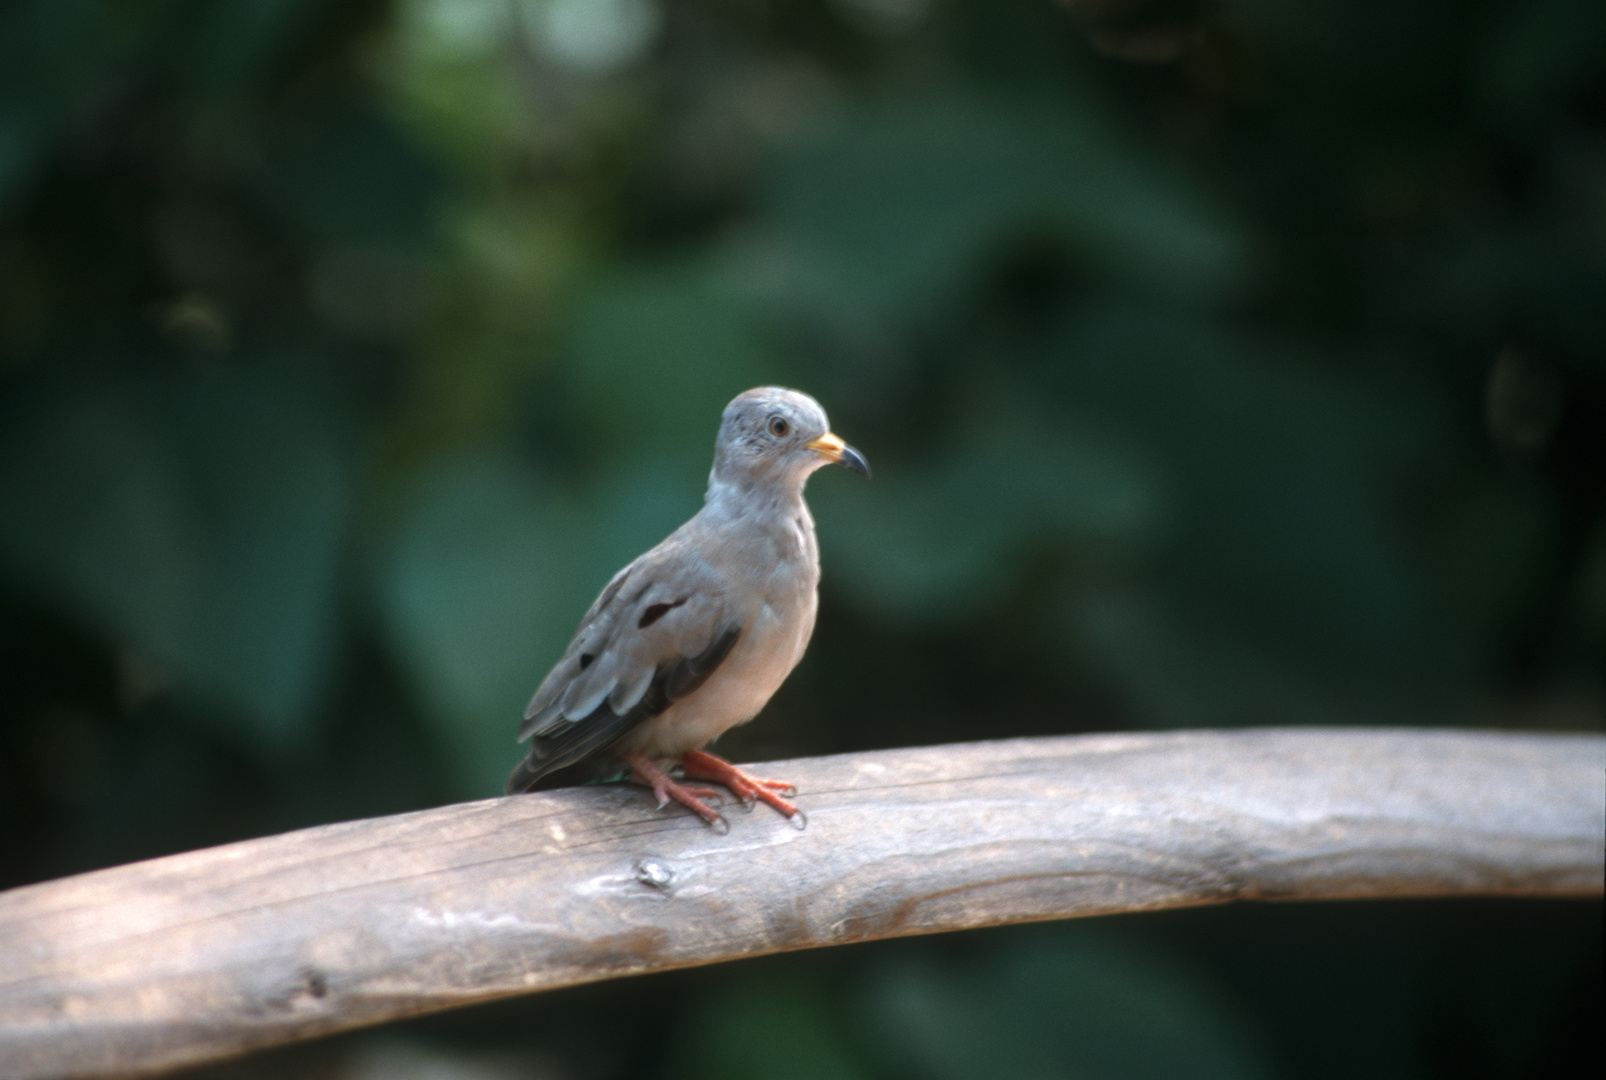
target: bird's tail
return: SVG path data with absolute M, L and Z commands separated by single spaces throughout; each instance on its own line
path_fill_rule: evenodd
M 509 776 L 505 786 L 505 793 L 509 795 L 518 794 L 532 790 L 539 779 L 551 770 L 549 762 L 538 762 L 533 753 L 519 763 Z

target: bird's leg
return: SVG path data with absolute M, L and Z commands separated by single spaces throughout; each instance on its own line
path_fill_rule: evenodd
M 680 759 L 688 779 L 713 781 L 725 787 L 750 807 L 757 800 L 772 806 L 800 828 L 807 822 L 800 809 L 781 795 L 796 795 L 796 788 L 787 782 L 751 776 L 733 764 L 705 751 L 693 750 L 682 754 Z
M 632 777 L 636 782 L 651 788 L 661 809 L 672 800 L 685 806 L 697 813 L 711 826 L 722 833 L 728 832 L 728 821 L 703 800 L 719 798 L 719 793 L 710 788 L 684 785 L 673 779 L 641 752 L 633 752 L 623 756 L 623 760 L 630 769 Z

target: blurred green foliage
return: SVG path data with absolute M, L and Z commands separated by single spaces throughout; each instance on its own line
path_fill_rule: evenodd
M 305 824 L 494 794 L 511 764 L 517 713 L 608 575 L 696 509 L 720 407 L 742 388 L 773 381 L 812 391 L 878 470 L 873 485 L 822 474 L 811 489 L 826 565 L 820 632 L 808 659 L 759 722 L 723 743 L 739 759 L 1082 730 L 1309 722 L 1603 729 L 1606 577 L 1606 7 L 1595 0 L 1229 2 L 981 0 L 13 0 L 0 20 L 0 886 Z M 721 1073 L 781 1053 L 798 1075 L 942 1077 L 1001 1070 L 1025 1076 L 1546 1075 L 1599 1019 L 1599 934 L 1573 915 L 1487 908 L 1461 954 L 1392 905 L 1344 932 L 1391 943 L 1360 958 L 1313 944 L 1341 914 L 1242 917 L 1230 935 L 1247 954 L 1277 947 L 1311 959 L 1280 982 L 1222 974 L 1235 960 L 1200 945 L 1212 922 L 1030 929 L 708 973 L 649 1026 L 673 1061 L 623 1049 L 575 1075 Z M 1350 1016 L 1377 1051 L 1322 1071 L 1317 1011 Z M 624 986 L 527 1010 L 526 1019 L 589 1009 L 591 1034 L 644 991 Z

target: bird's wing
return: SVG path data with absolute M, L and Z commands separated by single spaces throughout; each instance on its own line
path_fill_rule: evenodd
M 608 745 L 637 725 L 698 688 L 731 652 L 749 617 L 699 550 L 679 532 L 616 574 L 584 617 L 569 648 L 536 692 L 525 712 L 518 739 L 535 738 L 529 759 L 508 783 L 528 785 L 542 775 L 574 763 Z

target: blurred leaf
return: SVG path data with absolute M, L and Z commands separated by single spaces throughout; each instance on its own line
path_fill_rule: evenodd
M 443 190 L 442 178 L 434 166 L 382 113 L 371 107 L 333 99 L 287 125 L 266 145 L 264 158 L 255 178 L 256 191 L 292 224 L 316 242 L 355 241 L 402 244 L 423 242 L 430 236 L 435 201 Z
M 1487 39 L 1487 60 L 1480 68 L 1485 96 L 1502 112 L 1514 118 L 1526 118 L 1601 83 L 1606 55 L 1606 6 L 1592 0 L 1519 0 L 1494 7 L 1490 15 Z
M 885 1056 L 924 1080 L 969 1080 L 982 1076 L 1078 1080 L 1174 1080 L 1247 1080 L 1274 1075 L 1263 1040 L 1240 1005 L 1225 991 L 1139 939 L 1103 925 L 1097 929 L 1076 924 L 1038 931 L 1024 948 L 1020 937 L 993 940 L 993 950 L 964 964 L 908 950 L 875 972 L 862 998 L 866 1032 Z
M 179 12 L 184 31 L 194 35 L 184 56 L 203 91 L 250 91 L 288 61 L 319 13 L 328 6 L 320 0 L 254 0 L 245 4 L 204 5 L 199 12 Z M 182 9 L 188 5 L 168 4 L 169 9 Z
M 1419 310 L 1443 326 L 1446 333 L 1482 351 L 1491 351 L 1490 342 L 1509 342 L 1515 327 L 1524 335 L 1538 332 L 1587 364 L 1606 351 L 1606 306 L 1592 301 L 1606 292 L 1606 206 L 1606 156 L 1598 162 L 1580 161 L 1578 187 L 1594 190 L 1602 218 L 1595 223 L 1596 237 L 1582 230 L 1559 248 L 1551 225 L 1544 222 L 1505 222 L 1461 231 L 1425 254 L 1420 278 L 1411 284 L 1422 291 Z
M 9 208 L 12 194 L 26 182 L 60 127 L 69 127 L 80 122 L 104 102 L 123 63 L 126 45 L 140 41 L 134 34 L 109 35 L 105 31 L 101 0 L 22 0 L 0 5 L 0 210 Z
M 1064 589 L 1049 597 L 1067 646 L 1087 669 L 1114 682 L 1131 715 L 1145 725 L 1162 728 L 1231 727 L 1257 724 L 1344 724 L 1356 722 L 1355 702 L 1295 665 L 1279 661 L 1256 635 L 1192 610 L 1178 612 L 1144 586 L 1109 585 Z M 1390 717 L 1373 713 L 1367 718 L 1381 723 Z
M 1010 595 L 1024 558 L 1043 548 L 1067 551 L 1098 544 L 1140 549 L 1162 532 L 1162 480 L 1142 456 L 1092 423 L 1069 417 L 1046 423 L 1030 403 L 1014 401 L 978 407 L 969 425 L 944 437 L 923 467 L 878 466 L 874 485 L 814 483 L 826 567 L 854 598 L 888 617 L 903 621 L 952 625 L 975 617 Z
M 1068 110 L 1063 103 L 949 93 L 887 102 L 857 111 L 832 136 L 777 163 L 765 201 L 786 255 L 778 259 L 776 293 L 798 293 L 827 312 L 864 310 L 925 319 L 938 312 L 1012 243 L 1052 241 L 1067 247 L 1096 274 L 1187 297 L 1219 298 L 1232 294 L 1247 269 L 1247 238 L 1181 173 L 1131 146 L 1089 112 Z
M 767 1080 L 854 1080 L 872 1075 L 858 1060 L 847 1034 L 840 989 L 821 979 L 784 975 L 779 977 L 730 980 L 718 986 L 692 1015 L 671 1050 L 672 1076 L 693 1080 L 748 1080 L 760 1075 Z
M 1414 394 L 1409 385 L 1373 375 L 1330 373 L 1291 361 L 1285 353 L 1223 335 L 1217 326 L 1175 314 L 1107 305 L 1066 336 L 1049 377 L 1065 399 L 1096 413 L 1161 459 L 1171 478 L 1167 544 L 1156 548 L 1148 571 L 1203 643 L 1236 640 L 1294 680 L 1341 687 L 1355 703 L 1414 702 L 1427 690 L 1442 694 L 1457 665 L 1446 634 L 1435 631 L 1429 574 L 1390 493 L 1400 479 L 1431 467 L 1443 451 L 1444 423 L 1432 401 Z M 1162 679 L 1163 669 L 1144 672 L 1143 679 Z
M 13 191 L 22 184 L 34 165 L 40 146 L 37 120 L 18 102 L 7 101 L 0 105 L 0 211 L 6 207 Z
M 655 455 L 668 454 L 709 461 L 723 407 L 740 392 L 773 381 L 778 362 L 755 328 L 739 296 L 699 260 L 678 260 L 652 266 L 623 267 L 598 281 L 581 295 L 567 342 L 568 373 L 582 417 L 592 425 L 610 454 L 651 447 Z
M 483 456 L 444 464 L 422 481 L 396 537 L 381 586 L 387 626 L 412 679 L 457 756 L 457 774 L 464 793 L 483 797 L 497 792 L 514 762 L 513 739 L 523 706 L 549 665 L 560 655 L 589 598 L 607 580 L 589 581 L 576 563 L 575 512 L 511 462 Z
M 455 753 L 458 778 L 464 798 L 496 794 L 520 754 L 513 742 L 525 703 L 566 646 L 590 602 L 619 568 L 663 537 L 698 508 L 700 501 L 692 482 L 641 459 L 600 479 L 584 502 L 564 495 L 512 460 L 494 453 L 481 453 L 442 463 L 421 479 L 388 549 L 378 587 L 387 629 L 429 711 Z
M 382 55 L 390 85 L 390 100 L 411 127 L 458 173 L 469 175 L 493 185 L 508 181 L 505 170 L 527 150 L 532 139 L 558 141 L 565 133 L 546 122 L 533 131 L 527 69 L 507 60 L 521 55 L 517 12 L 503 0 L 403 0 L 395 5 L 393 29 Z
M 0 548 L 22 575 L 112 636 L 174 668 L 182 683 L 251 720 L 251 733 L 262 745 L 279 750 L 305 736 L 308 716 L 333 658 L 336 575 L 350 499 L 349 465 L 326 415 L 286 387 L 257 376 L 221 373 L 141 381 L 108 379 L 92 390 L 50 394 L 8 431 L 0 445 L 0 502 L 8 508 L 0 527 Z

